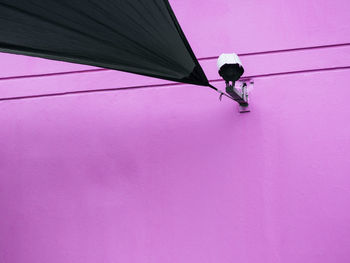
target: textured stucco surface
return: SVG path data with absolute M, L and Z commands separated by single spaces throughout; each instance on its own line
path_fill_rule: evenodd
M 134 263 L 144 262 L 155 263 L 195 262 L 290 263 L 300 262 L 345 263 L 350 262 L 350 214 L 348 210 L 350 199 L 350 125 L 349 120 L 350 40 L 348 16 L 350 5 L 347 1 L 243 1 L 170 1 L 210 80 L 218 80 L 214 57 L 223 52 L 249 53 L 319 46 L 323 47 L 303 50 L 241 56 L 248 76 L 254 76 L 255 84 L 251 95 L 252 113 L 238 115 L 235 104 L 228 100 L 219 101 L 217 95 L 208 88 L 187 85 L 149 86 L 168 82 L 84 66 L 4 54 L 0 55 L 0 262 L 9 263 L 117 262 Z M 95 92 L 8 100 L 15 97 L 48 95 L 63 92 L 89 90 Z M 141 86 L 123 91 L 118 88 Z M 224 84 L 219 81 L 214 84 L 222 88 Z M 112 91 L 97 92 L 102 89 L 117 89 Z

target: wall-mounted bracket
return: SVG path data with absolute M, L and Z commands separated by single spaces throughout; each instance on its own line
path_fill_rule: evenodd
M 226 81 L 226 92 L 239 104 L 238 107 L 239 112 L 242 113 L 250 112 L 249 103 L 249 92 L 247 91 L 251 90 L 252 86 L 255 83 L 251 80 L 249 81 L 240 81 L 234 82 Z

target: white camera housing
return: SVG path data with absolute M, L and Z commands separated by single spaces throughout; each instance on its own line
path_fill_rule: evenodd
M 237 54 L 233 53 L 224 53 L 220 55 L 217 62 L 218 67 L 219 71 L 221 67 L 226 64 L 238 64 L 242 66 L 242 63 L 240 59 Z
M 230 81 L 234 82 L 238 80 L 243 74 L 244 73 L 244 69 L 241 61 L 237 54 L 233 53 L 224 53 L 219 56 L 217 63 L 218 68 L 220 76 L 226 81 Z

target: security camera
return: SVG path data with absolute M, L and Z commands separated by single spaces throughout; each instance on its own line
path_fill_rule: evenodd
M 231 81 L 234 82 L 238 80 L 243 74 L 244 73 L 244 69 L 242 65 L 242 63 L 237 54 L 233 53 L 229 54 L 222 54 L 218 59 L 217 63 L 219 71 L 219 75 L 227 82 Z
M 242 63 L 237 54 L 233 53 L 223 54 L 219 56 L 217 63 L 220 76 L 225 80 L 226 84 L 226 92 L 230 95 L 232 99 L 239 103 L 239 112 L 249 112 L 248 101 L 248 93 L 247 86 L 246 82 L 242 82 L 242 85 L 238 88 L 236 88 L 235 82 L 238 81 L 243 74 L 244 70 Z

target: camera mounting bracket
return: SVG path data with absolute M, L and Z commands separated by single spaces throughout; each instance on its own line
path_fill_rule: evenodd
M 240 84 L 238 86 L 236 82 L 228 81 L 226 81 L 226 93 L 232 97 L 232 99 L 236 101 L 239 105 L 238 104 L 238 109 L 240 113 L 245 113 L 250 112 L 249 103 L 249 90 L 251 90 L 254 83 L 252 80 L 242 80 L 240 81 L 236 81 Z

